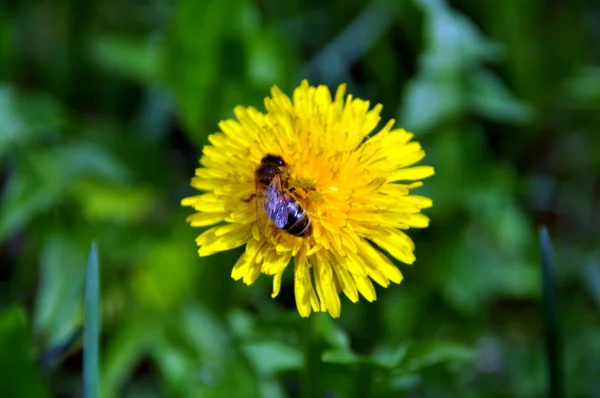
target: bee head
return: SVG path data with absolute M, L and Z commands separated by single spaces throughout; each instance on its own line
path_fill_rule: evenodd
M 264 164 L 274 163 L 280 166 L 284 166 L 285 162 L 282 157 L 278 155 L 268 154 L 262 158 L 261 163 Z
M 265 185 L 269 185 L 275 176 L 280 174 L 280 170 L 278 164 L 268 163 L 262 163 L 260 167 L 256 171 L 256 178 L 260 183 Z

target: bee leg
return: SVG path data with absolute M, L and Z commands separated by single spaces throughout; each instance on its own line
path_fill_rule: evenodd
M 292 193 L 296 196 L 303 199 L 306 199 L 308 195 L 307 196 L 307 192 L 304 190 L 305 189 L 292 187 L 289 191 L 291 193 Z
M 257 194 L 252 194 L 251 196 L 246 199 L 242 199 L 242 201 L 247 203 L 251 201 L 256 195 Z

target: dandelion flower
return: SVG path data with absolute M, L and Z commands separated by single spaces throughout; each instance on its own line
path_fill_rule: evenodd
M 208 136 L 211 145 L 205 146 L 191 186 L 203 193 L 182 200 L 182 205 L 192 207 L 196 212 L 186 219 L 194 227 L 210 227 L 196 238 L 200 257 L 246 245 L 245 251 L 233 267 L 232 277 L 250 286 L 262 273 L 273 276 L 273 298 L 279 294 L 283 272 L 293 262 L 295 301 L 301 317 L 308 317 L 312 311 L 328 312 L 333 317 L 339 317 L 341 310 L 340 292 L 344 293 L 351 302 L 358 302 L 360 293 L 369 303 L 377 299 L 373 281 L 384 287 L 401 282 L 404 277 L 389 257 L 411 265 L 415 260 L 413 242 L 403 230 L 428 227 L 429 219 L 420 212 L 433 204 L 429 198 L 408 193 L 423 184 L 419 180 L 435 174 L 430 166 L 413 166 L 426 155 L 419 143 L 411 141 L 413 134 L 393 126 L 393 119 L 374 132 L 380 120 L 381 105 L 370 108 L 370 102 L 345 94 L 345 85 L 339 86 L 333 99 L 327 86 L 314 87 L 304 80 L 290 99 L 275 86 L 265 100 L 266 114 L 249 107 L 235 107 L 236 119 L 219 122 L 220 132 Z M 259 228 L 262 207 L 257 203 L 255 173 L 265 155 L 280 157 L 287 170 L 283 186 L 310 218 L 310 234 L 298 237 L 270 222 L 266 228 Z

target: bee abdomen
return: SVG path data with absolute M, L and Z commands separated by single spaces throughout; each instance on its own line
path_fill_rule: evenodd
M 288 204 L 288 219 L 286 224 L 283 228 L 284 230 L 292 235 L 300 237 L 304 236 L 309 235 L 312 231 L 311 221 L 306 212 L 299 203 L 291 200 Z

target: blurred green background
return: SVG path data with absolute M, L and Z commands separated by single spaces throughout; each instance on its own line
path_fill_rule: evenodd
M 397 1 L 243 0 L 49 1 L 1 2 L 0 14 L 0 310 L 0 397 L 78 397 L 82 390 L 80 327 L 83 321 L 85 266 L 92 239 L 99 243 L 101 279 L 101 389 L 103 397 L 544 397 L 548 390 L 538 225 L 547 224 L 556 252 L 558 285 L 562 367 L 566 397 L 600 397 L 600 181 L 600 3 L 581 0 L 407 0 Z M 251 288 L 229 278 L 238 250 L 199 259 L 193 238 L 200 232 L 184 223 L 190 209 L 180 208 L 180 199 L 194 192 L 188 185 L 207 137 L 237 104 L 259 106 L 274 83 L 290 94 L 303 78 L 332 87 L 346 81 L 352 94 L 384 105 L 383 116 L 413 131 L 428 153 L 424 163 L 436 166 L 436 173 L 418 193 L 434 198 L 430 228 L 409 233 L 416 240 L 416 265 L 400 267 L 406 277 L 402 285 L 378 290 L 377 302 L 352 304 L 344 297 L 341 320 L 319 314 L 304 321 L 296 312 L 290 271 L 278 299 L 270 299 L 271 277 L 262 276 Z

